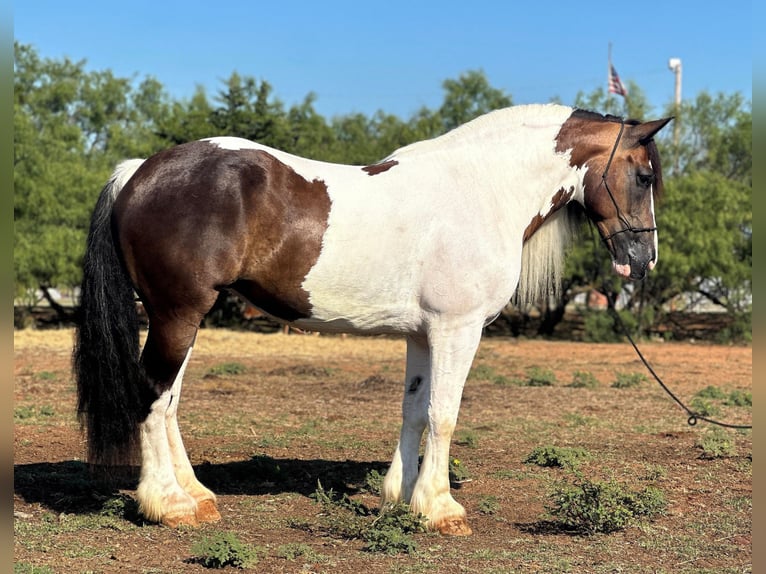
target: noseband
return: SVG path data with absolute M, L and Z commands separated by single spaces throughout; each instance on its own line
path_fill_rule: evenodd
M 612 161 L 622 137 L 625 125 L 625 121 L 621 120 L 620 125 L 620 129 L 616 139 L 604 171 L 602 175 L 601 182 L 604 186 L 616 210 L 618 219 L 622 222 L 623 228 L 612 233 L 601 239 L 605 243 L 617 235 L 626 232 L 640 233 L 641 232 L 651 232 L 657 230 L 657 227 L 634 227 L 628 220 L 623 213 L 616 201 L 613 194 L 610 189 L 607 181 L 607 177 Z

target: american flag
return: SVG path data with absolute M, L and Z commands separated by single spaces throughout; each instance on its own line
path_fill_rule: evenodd
M 622 95 L 623 97 L 627 96 L 627 89 L 622 83 L 613 65 L 610 64 L 610 70 L 608 86 L 608 91 L 615 94 Z

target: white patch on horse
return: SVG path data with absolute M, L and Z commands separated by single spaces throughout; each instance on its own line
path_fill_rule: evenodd
M 416 332 L 431 313 L 476 313 L 484 317 L 494 316 L 511 298 L 518 284 L 522 245 L 520 233 L 537 214 L 548 215 L 558 190 L 574 188 L 574 198 L 582 200 L 584 171 L 570 166 L 570 151 L 556 152 L 556 137 L 573 109 L 555 104 L 497 110 L 440 137 L 404 147 L 385 158 L 399 162 L 384 178 L 369 178 L 359 170 L 334 170 L 314 175 L 325 181 L 332 202 L 321 255 L 301 286 L 310 294 L 312 317 L 297 324 L 322 331 L 334 326 L 348 330 L 384 332 Z

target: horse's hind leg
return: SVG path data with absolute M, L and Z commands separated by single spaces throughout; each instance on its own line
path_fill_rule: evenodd
M 176 479 L 185 492 L 193 497 L 197 504 L 195 512 L 195 519 L 200 522 L 212 522 L 220 520 L 221 516 L 216 507 L 216 497 L 214 493 L 203 485 L 196 477 L 183 443 L 177 419 L 177 413 L 181 392 L 184 372 L 192 351 L 190 346 L 185 360 L 171 390 L 171 403 L 165 415 L 168 441 Z
M 200 317 L 195 313 L 192 320 L 182 320 L 177 317 L 167 320 L 150 316 L 150 326 L 142 358 L 148 381 L 153 386 L 158 398 L 152 403 L 149 414 L 141 427 L 141 451 L 142 459 L 141 474 L 137 495 L 142 514 L 148 519 L 174 527 L 181 524 L 195 525 L 201 520 L 216 520 L 219 516 L 215 508 L 214 495 L 197 481 L 185 451 L 178 428 L 176 416 L 184 372 L 189 360 Z

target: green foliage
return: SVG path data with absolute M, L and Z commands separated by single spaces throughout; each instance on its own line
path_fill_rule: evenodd
M 556 383 L 556 378 L 554 372 L 550 370 L 535 366 L 532 366 L 527 371 L 527 378 L 524 384 L 526 386 L 534 387 L 547 386 L 551 386 Z
M 310 546 L 308 544 L 300 543 L 288 543 L 278 546 L 274 552 L 274 556 L 290 561 L 294 561 L 300 558 L 306 561 L 313 562 L 325 562 L 327 558 L 319 554 Z
M 617 311 L 621 321 L 616 321 L 611 312 L 603 310 L 587 310 L 584 314 L 584 340 L 590 342 L 622 342 L 625 336 L 622 325 L 631 333 L 635 332 L 637 325 L 636 317 L 630 312 L 625 310 Z
M 364 484 L 364 489 L 368 492 L 375 495 L 381 495 L 382 487 L 384 479 L 384 475 L 381 475 L 376 469 L 372 469 L 365 475 Z
M 719 388 L 711 385 L 706 387 L 695 394 L 695 396 L 704 399 L 710 399 L 721 400 L 726 397 L 726 393 Z
M 478 437 L 475 432 L 469 430 L 460 432 L 455 439 L 455 444 L 466 447 L 471 448 L 476 448 L 479 442 Z
M 558 467 L 572 469 L 576 469 L 582 461 L 588 459 L 590 456 L 586 449 L 569 447 L 558 447 L 550 445 L 547 446 L 537 447 L 525 458 L 523 462 L 529 464 L 534 464 L 544 467 Z
M 452 484 L 457 484 L 471 480 L 471 476 L 470 473 L 462 461 L 456 458 L 450 458 L 448 467 L 449 469 L 449 479 Z
M 25 563 L 15 563 L 13 569 L 13 574 L 54 574 L 53 568 L 46 566 L 37 566 L 30 564 Z
M 473 367 L 469 373 L 468 378 L 470 380 L 475 380 L 488 381 L 503 386 L 511 385 L 516 383 L 507 377 L 498 373 L 497 372 L 494 367 L 484 364 L 478 364 Z
M 610 387 L 619 389 L 632 388 L 640 385 L 648 381 L 648 378 L 642 373 L 628 373 L 620 372 L 616 374 L 616 378 Z
M 246 372 L 246 367 L 240 363 L 236 362 L 227 362 L 211 367 L 205 375 L 205 377 L 212 377 L 235 376 Z
M 573 482 L 561 481 L 552 487 L 546 507 L 547 512 L 564 528 L 583 534 L 610 533 L 635 524 L 642 519 L 650 519 L 663 512 L 666 507 L 665 495 L 659 489 L 649 486 L 639 491 L 635 491 L 613 480 L 605 481 L 596 481 L 577 476 Z
M 724 403 L 728 406 L 752 407 L 752 393 L 748 391 L 745 391 L 737 389 L 730 392 L 726 399 Z
M 708 417 L 716 416 L 721 413 L 717 405 L 710 400 L 698 397 L 694 397 L 689 404 L 692 411 L 701 416 Z
M 734 441 L 730 434 L 724 429 L 717 427 L 704 433 L 698 441 L 697 446 L 702 452 L 699 458 L 710 460 L 729 457 L 736 454 L 736 446 Z
M 193 561 L 209 568 L 222 568 L 229 566 L 243 569 L 251 567 L 259 561 L 259 550 L 252 546 L 240 541 L 238 537 L 232 532 L 217 532 L 211 535 L 205 536 L 192 546 Z
M 422 516 L 413 514 L 406 504 L 400 503 L 395 505 L 389 505 L 383 508 L 379 516 L 365 531 L 363 537 L 365 541 L 364 549 L 370 552 L 379 552 L 391 555 L 402 553 L 411 554 L 417 549 L 417 545 L 411 534 L 425 532 L 425 523 Z
M 478 504 L 478 509 L 481 514 L 488 515 L 492 515 L 497 513 L 501 508 L 501 506 L 496 496 L 492 495 L 488 495 L 480 498 Z
M 387 554 L 410 553 L 415 552 L 417 545 L 411 534 L 425 531 L 425 519 L 420 515 L 416 515 L 411 512 L 408 505 L 401 503 L 393 505 L 386 505 L 376 516 L 362 504 L 350 498 L 346 494 L 339 496 L 331 489 L 326 491 L 319 482 L 317 489 L 309 496 L 322 506 L 321 524 L 320 529 L 327 534 L 341 538 L 365 540 L 364 550 L 371 552 L 379 552 Z M 304 528 L 312 528 L 306 525 L 300 526 Z
M 574 371 L 572 382 L 567 386 L 575 388 L 594 388 L 598 387 L 599 383 L 595 376 L 592 373 L 584 371 Z

